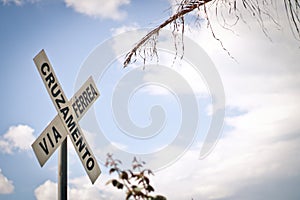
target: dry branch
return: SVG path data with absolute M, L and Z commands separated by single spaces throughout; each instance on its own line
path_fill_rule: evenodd
M 203 8 L 204 13 L 213 37 L 219 42 L 221 46 L 228 54 L 231 57 L 229 52 L 222 43 L 221 39 L 218 38 L 214 32 L 210 21 L 208 17 L 206 6 L 209 3 L 215 6 L 215 14 L 219 22 L 219 16 L 223 22 L 221 26 L 226 29 L 228 29 L 237 24 L 239 20 L 248 23 L 243 18 L 241 10 L 242 8 L 249 12 L 249 14 L 255 18 L 260 26 L 264 34 L 270 39 L 267 29 L 264 24 L 266 20 L 271 20 L 276 26 L 280 26 L 273 16 L 271 10 L 276 8 L 276 0 L 182 0 L 177 6 L 176 12 L 166 20 L 158 26 L 146 34 L 126 55 L 124 63 L 123 62 L 124 67 L 131 63 L 133 56 L 140 55 L 145 61 L 148 55 L 149 56 L 157 55 L 156 43 L 160 30 L 168 25 L 173 24 L 173 33 L 175 38 L 175 33 L 181 30 L 181 34 L 184 35 L 185 17 L 186 15 L 197 9 Z M 284 0 L 285 9 L 294 37 L 299 40 L 300 36 L 300 0 Z M 227 14 L 234 16 L 236 19 L 232 25 L 228 24 L 226 18 L 220 8 L 226 8 L 228 12 Z M 150 44 L 150 55 L 146 53 L 146 44 Z M 177 51 L 177 45 L 175 40 L 175 48 Z
M 213 0 L 208 0 L 204 1 L 182 1 L 185 2 L 191 2 L 185 4 L 181 3 L 182 9 L 170 17 L 168 19 L 158 26 L 145 35 L 134 47 L 131 51 L 127 53 L 124 63 L 123 64 L 125 68 L 131 61 L 132 57 L 132 56 L 137 54 L 137 50 L 145 44 L 152 36 L 157 35 L 161 29 L 175 21 L 183 17 L 188 13 L 189 13 L 198 8 L 206 3 L 207 3 Z

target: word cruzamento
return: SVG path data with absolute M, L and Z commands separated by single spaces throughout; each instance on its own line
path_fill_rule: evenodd
M 64 120 L 67 125 L 68 129 L 71 134 L 71 138 L 74 142 L 80 153 L 84 150 L 82 157 L 83 160 L 87 159 L 86 162 L 86 166 L 88 170 L 92 170 L 95 164 L 95 160 L 91 157 L 91 153 L 86 144 L 86 142 L 75 121 L 73 115 L 70 110 L 66 100 L 64 96 L 59 88 L 55 78 L 53 74 L 50 70 L 50 68 L 48 64 L 47 63 L 43 63 L 41 67 L 41 71 L 44 76 L 46 82 L 48 87 L 51 91 L 51 95 L 55 100 L 56 105 L 59 109 L 59 110 L 62 115 Z M 79 104 L 77 100 L 72 104 L 73 108 L 77 106 L 78 106 L 78 109 L 73 110 L 77 111 L 81 107 L 86 107 L 86 103 L 92 101 L 89 99 L 93 99 L 97 94 L 95 90 L 91 85 L 89 89 L 89 86 L 87 89 L 87 93 L 84 93 L 86 98 L 85 97 L 86 102 L 85 103 L 82 99 L 80 102 L 84 105 Z M 77 117 L 78 116 L 77 112 L 76 113 Z M 82 97 L 81 95 L 78 97 Z M 86 95 L 89 94 L 88 96 Z
M 68 133 L 71 140 L 80 159 L 93 184 L 101 172 L 95 157 L 92 152 L 84 136 L 83 132 L 78 123 L 84 114 L 99 95 L 99 93 L 91 77 L 68 102 L 67 99 L 59 83 L 51 65 L 43 49 L 36 57 L 34 60 L 48 92 L 58 113 L 58 114 L 36 141 L 32 145 L 41 165 L 44 164 L 51 155 L 67 136 Z

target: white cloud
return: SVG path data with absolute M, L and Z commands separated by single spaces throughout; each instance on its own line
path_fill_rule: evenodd
M 251 189 L 255 194 L 261 188 L 272 188 L 273 192 L 268 190 L 260 192 L 260 195 L 268 199 L 281 199 L 281 194 L 289 191 L 291 197 L 296 195 L 300 196 L 298 190 L 287 189 L 293 187 L 293 178 L 299 182 L 300 155 L 298 149 L 300 143 L 299 130 L 297 123 L 298 116 L 292 110 L 299 110 L 300 106 L 295 103 L 288 102 L 287 106 L 274 103 L 269 106 L 263 107 L 258 109 L 254 109 L 238 116 L 228 117 L 225 122 L 230 126 L 233 127 L 233 131 L 227 131 L 224 137 L 220 140 L 212 153 L 203 160 L 198 160 L 199 154 L 199 148 L 191 150 L 177 162 L 169 168 L 157 173 L 154 179 L 158 189 L 171 199 L 181 199 L 185 198 L 204 199 L 239 199 L 238 196 L 243 195 L 250 199 L 255 199 L 251 193 Z M 273 186 L 272 184 L 281 185 L 284 180 L 288 182 L 283 188 Z M 180 190 L 181 192 L 175 195 L 169 191 Z M 171 176 L 174 181 L 169 181 Z
M 22 5 L 23 4 L 23 0 L 1 0 L 4 6 L 5 5 L 14 4 L 18 6 Z
M 19 125 L 17 126 L 11 126 L 7 132 L 1 137 L 0 138 L 0 152 L 11 154 L 13 153 L 13 150 L 17 150 L 22 151 L 29 150 L 31 147 L 31 145 L 35 138 L 33 135 L 34 130 L 30 127 L 26 125 Z
M 169 69 L 177 73 L 173 73 L 180 76 L 173 76 L 170 72 L 168 76 L 164 76 L 164 80 L 170 84 L 166 86 L 174 90 L 175 94 L 185 94 L 194 95 L 200 97 L 208 97 L 209 93 L 207 86 L 202 78 L 202 74 L 197 71 L 192 65 L 184 60 L 180 60 L 180 58 L 174 59 L 174 53 L 159 52 L 159 64 L 163 66 L 170 67 Z M 162 76 L 161 70 L 159 68 L 156 73 L 150 73 L 145 72 L 144 81 L 146 82 L 150 82 L 157 79 L 156 77 Z M 148 88 L 148 93 L 152 95 L 170 95 L 170 91 L 166 90 L 159 90 L 154 87 L 152 88 Z M 185 83 L 191 88 L 191 91 L 187 90 Z M 170 45 L 173 45 L 173 40 L 174 39 L 170 38 Z M 202 57 L 205 55 L 198 55 Z
M 126 17 L 126 12 L 119 8 L 130 3 L 130 0 L 109 0 L 111 1 L 103 0 L 88 0 L 84 1 L 80 0 L 65 0 L 67 7 L 71 7 L 77 12 L 88 15 L 89 16 L 101 18 L 111 19 L 116 20 L 120 20 Z
M 101 175 L 95 184 L 93 186 L 87 176 L 74 178 L 75 179 L 70 180 L 70 199 L 87 199 L 85 200 L 92 199 L 116 199 L 116 196 L 111 194 L 113 191 L 107 186 L 105 184 L 108 177 L 102 174 Z
M 13 192 L 14 190 L 14 186 L 12 181 L 7 179 L 7 177 L 5 177 L 2 173 L 0 168 L 0 194 L 9 194 Z
M 119 27 L 117 28 L 112 28 L 111 31 L 113 36 L 118 35 L 122 33 L 126 33 L 125 32 L 137 30 L 139 27 L 140 26 L 136 23 L 132 23 L 134 24 Z
M 4 140 L 0 140 L 0 152 L 2 152 L 10 154 L 12 153 L 12 147 L 9 142 L 8 142 Z
M 41 0 L 1 0 L 2 4 L 4 5 L 8 5 L 13 4 L 17 6 L 21 6 L 26 3 L 35 3 Z
M 49 200 L 56 199 L 57 197 L 57 184 L 49 180 L 48 180 L 41 185 L 35 189 L 34 193 L 37 200 Z
M 120 199 L 125 196 L 122 190 L 117 190 L 110 185 L 105 185 L 106 183 L 111 177 L 101 173 L 101 175 L 93 186 L 87 176 L 73 178 L 69 180 L 68 195 L 70 199 L 80 199 L 84 200 L 93 199 L 98 200 L 105 199 L 109 200 Z M 37 200 L 42 200 L 53 199 L 57 198 L 57 183 L 47 180 L 42 185 L 38 186 L 35 190 L 35 196 Z

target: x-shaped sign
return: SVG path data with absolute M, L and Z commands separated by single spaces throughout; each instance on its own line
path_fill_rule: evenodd
M 50 123 L 42 133 L 35 141 L 32 145 L 32 147 L 41 166 L 43 166 L 53 153 L 61 144 L 69 133 L 70 138 L 81 161 L 92 183 L 96 181 L 101 172 L 95 157 L 84 136 L 83 132 L 78 123 L 78 122 L 86 112 L 99 96 L 100 94 L 91 76 L 68 102 L 64 93 L 44 50 L 42 50 L 34 59 L 35 64 L 41 76 L 58 114 Z

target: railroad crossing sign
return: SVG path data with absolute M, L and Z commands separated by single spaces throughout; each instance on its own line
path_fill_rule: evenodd
M 68 102 L 67 98 L 57 78 L 46 54 L 44 50 L 40 50 L 42 51 L 33 59 L 55 107 L 58 113 L 32 145 L 35 154 L 41 166 L 43 166 L 53 153 L 62 143 L 66 138 L 68 134 L 82 163 L 90 179 L 93 184 L 99 176 L 101 172 L 95 157 L 84 136 L 84 134 L 78 123 L 78 122 L 99 96 L 100 94 L 91 76 Z

